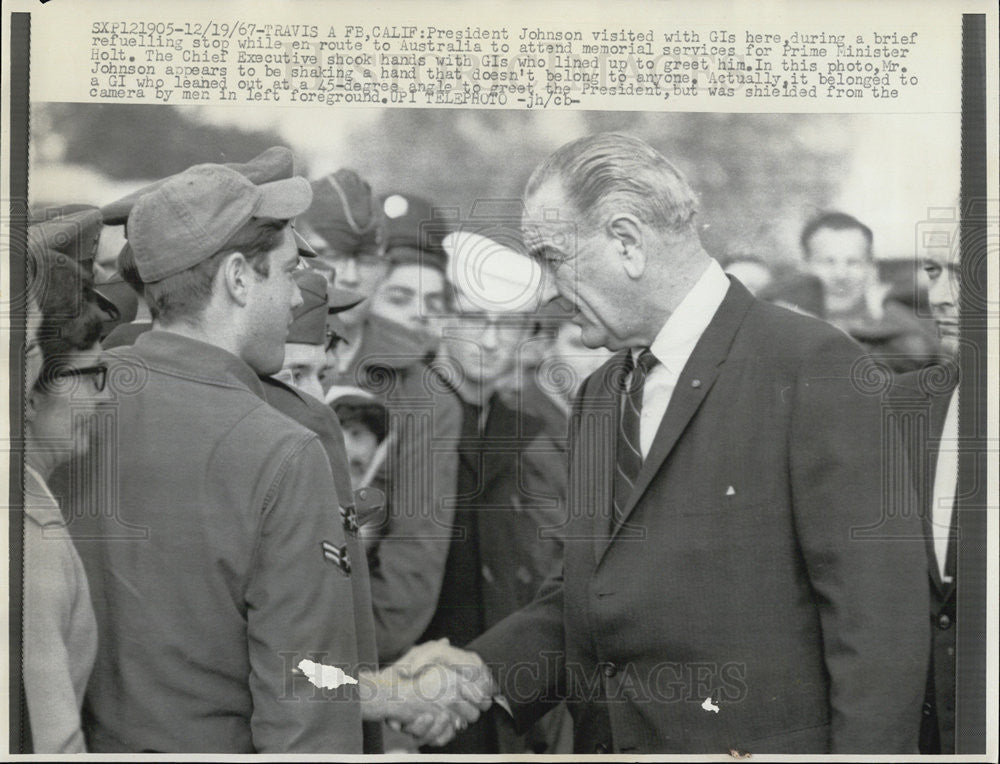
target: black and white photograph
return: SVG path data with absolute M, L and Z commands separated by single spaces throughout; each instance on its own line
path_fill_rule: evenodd
M 9 200 L 2 267 L 9 377 L 8 754 L 205 755 L 548 756 L 927 757 L 996 761 L 996 469 L 995 388 L 997 230 L 995 104 L 996 11 L 941 13 L 954 27 L 936 39 L 928 20 L 891 29 L 861 20 L 743 27 L 718 6 L 693 19 L 600 13 L 590 6 L 578 21 L 491 3 L 504 26 L 431 3 L 421 24 L 336 3 L 271 3 L 263 26 L 248 2 L 210 19 L 190 2 L 143 17 L 75 8 L 89 22 L 57 52 L 43 26 L 62 0 L 5 13 L 5 39 L 14 43 L 4 125 Z M 80 67 L 73 77 L 34 66 L 48 54 Z M 933 44 L 938 68 L 919 90 Z

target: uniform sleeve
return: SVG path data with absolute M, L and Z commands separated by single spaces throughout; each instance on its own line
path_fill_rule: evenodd
M 437 395 L 432 410 L 394 411 L 390 404 L 390 429 L 399 440 L 388 467 L 388 523 L 378 545 L 378 563 L 372 571 L 372 597 L 380 662 L 391 662 L 399 657 L 424 633 L 437 607 L 448 552 L 454 510 L 451 501 L 456 489 L 458 456 L 454 446 L 460 434 L 461 409 L 451 396 Z
M 523 734 L 553 707 L 553 700 L 566 697 L 565 670 L 566 639 L 564 605 L 564 584 L 561 553 L 554 571 L 541 586 L 531 603 L 509 615 L 468 645 L 468 649 L 478 654 L 491 670 L 499 693 L 507 702 L 518 734 Z M 568 443 L 572 454 L 583 409 L 584 391 L 595 375 L 591 375 L 581 388 L 573 404 L 573 413 L 570 418 Z M 565 493 L 569 466 L 565 456 L 560 456 L 560 470 L 563 480 L 562 488 Z M 560 536 L 552 538 L 563 552 L 563 540 Z
M 344 538 L 329 461 L 318 439 L 311 435 L 287 451 L 272 484 L 266 503 L 246 594 L 248 645 L 251 671 L 249 681 L 253 704 L 251 727 L 254 746 L 259 753 L 361 753 L 361 714 L 356 684 L 345 683 L 333 690 L 320 690 L 293 672 L 303 658 L 350 673 L 358 662 L 352 589 L 349 573 L 324 556 L 324 541 L 332 548 L 343 548 Z
M 518 733 L 523 733 L 553 707 L 554 701 L 564 695 L 565 651 L 562 566 L 542 585 L 534 601 L 502 620 L 468 645 L 467 649 L 477 654 L 491 670 L 499 694 L 507 701 Z
M 789 457 L 796 530 L 820 615 L 825 659 L 830 678 L 832 753 L 916 753 L 929 645 L 927 568 L 920 518 L 905 486 L 905 455 L 894 445 L 891 421 L 886 423 L 880 393 L 867 390 L 864 375 L 857 363 L 862 351 L 847 338 L 834 337 L 803 363 L 796 384 Z
M 86 753 L 86 748 L 81 726 L 80 708 L 74 687 L 70 661 L 83 659 L 72 655 L 68 644 L 69 626 L 73 606 L 72 593 L 75 588 L 71 541 L 67 538 L 44 538 L 40 527 L 27 520 L 25 525 L 24 660 L 24 680 L 35 753 L 46 754 Z

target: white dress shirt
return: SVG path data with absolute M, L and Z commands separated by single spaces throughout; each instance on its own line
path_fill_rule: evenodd
M 650 350 L 659 362 L 648 374 L 644 385 L 640 423 L 640 450 L 645 459 L 668 406 L 679 377 L 699 340 L 717 311 L 730 286 L 730 281 L 714 258 L 705 271 L 668 319 L 650 346 Z M 642 349 L 632 349 L 634 361 Z
M 956 493 L 958 470 L 958 389 L 956 388 L 951 397 L 942 432 L 937 459 L 933 489 L 931 511 L 931 520 L 935 554 L 941 579 L 946 582 L 951 581 L 951 577 L 944 574 Z

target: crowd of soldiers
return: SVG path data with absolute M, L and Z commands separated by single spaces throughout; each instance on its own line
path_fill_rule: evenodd
M 554 299 L 520 235 L 521 209 L 489 221 L 454 221 L 416 194 L 374 191 L 356 172 L 344 168 L 310 183 L 295 174 L 292 152 L 278 146 L 243 164 L 197 165 L 100 208 L 75 205 L 44 213 L 29 228 L 29 272 L 25 486 L 24 677 L 34 748 L 36 752 L 340 752 L 569 753 L 574 732 L 565 704 L 555 704 L 537 724 L 516 728 L 501 701 L 462 682 L 462 670 L 411 670 L 430 645 L 464 646 L 533 600 L 544 580 L 560 572 L 570 491 L 567 482 L 571 410 L 580 385 L 612 355 L 586 346 L 565 305 Z M 837 324 L 900 371 L 923 368 L 941 357 L 936 329 L 898 301 L 870 297 L 876 282 L 871 230 L 855 219 L 836 212 L 813 221 L 803 233 L 803 269 L 776 273 L 757 255 L 732 257 L 723 265 L 761 298 Z

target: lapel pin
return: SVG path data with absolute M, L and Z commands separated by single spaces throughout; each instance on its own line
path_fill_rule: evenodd
M 736 493 L 734 488 L 731 484 L 727 489 L 726 494 L 728 496 L 732 496 Z
M 693 379 L 691 382 L 691 386 L 694 388 L 699 388 L 701 385 L 701 380 L 697 379 Z

